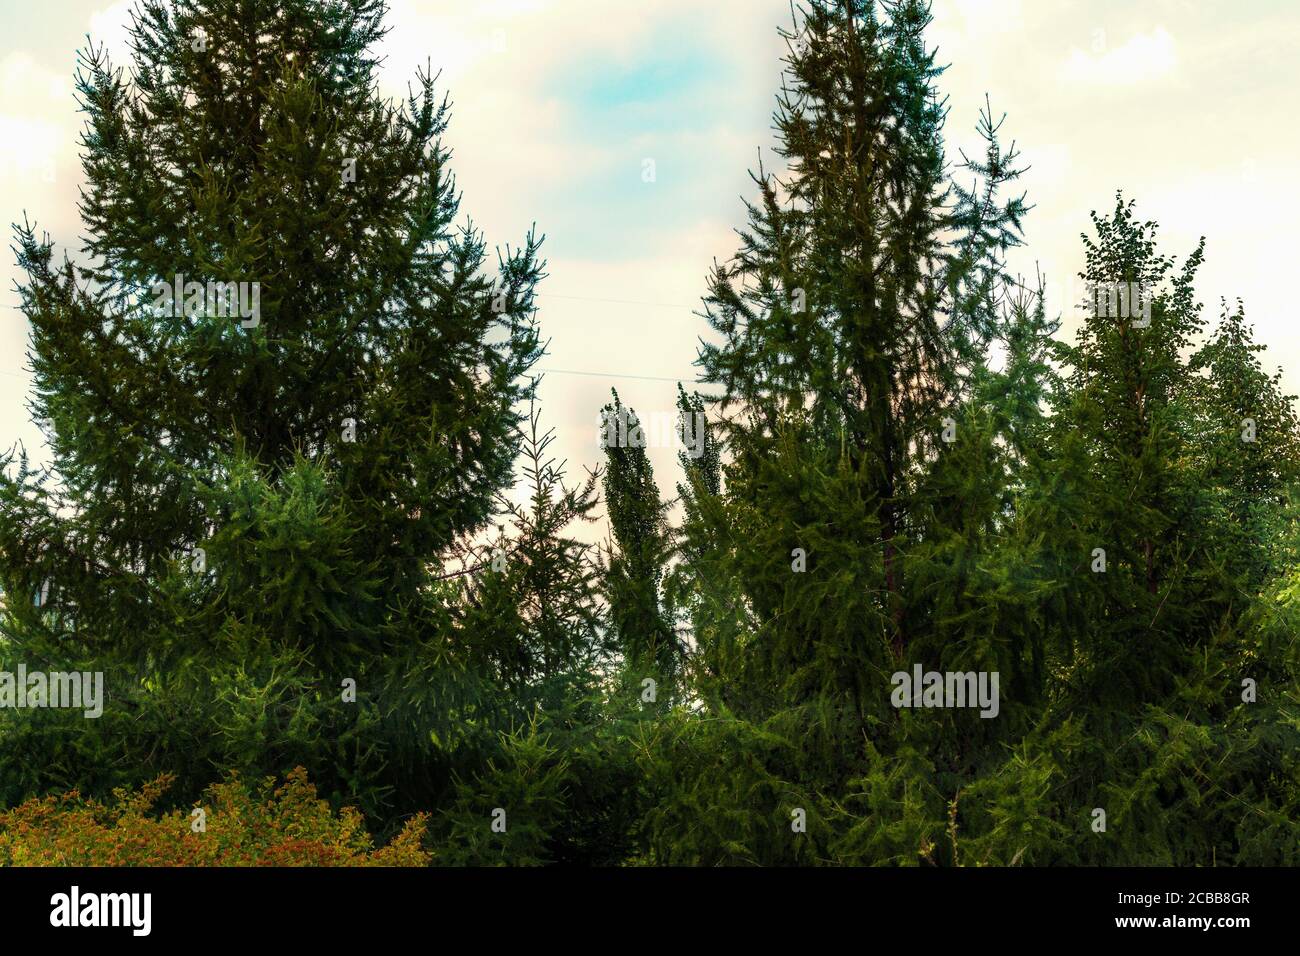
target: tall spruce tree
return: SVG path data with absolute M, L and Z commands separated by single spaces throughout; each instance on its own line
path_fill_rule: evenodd
M 663 579 L 670 552 L 666 508 L 661 499 L 646 449 L 644 428 L 634 410 L 623 405 L 616 391 L 611 390 L 614 402 L 603 407 L 601 434 L 606 462 L 603 482 L 610 529 L 618 549 L 610 546 L 605 587 L 613 626 L 629 664 L 652 668 L 661 680 L 672 679 L 677 669 L 678 650 L 670 615 L 663 601 Z
M 685 662 L 696 666 L 692 679 L 698 692 L 707 685 L 704 695 L 726 693 L 727 686 L 718 682 L 725 668 L 721 662 L 729 656 L 727 648 L 734 650 L 737 633 L 735 608 L 742 599 L 734 578 L 715 576 L 726 547 L 710 532 L 715 529 L 722 502 L 722 447 L 709 420 L 704 399 L 697 391 L 689 396 L 679 382 L 677 404 L 683 449 L 677 456 L 683 479 L 676 484 L 677 498 L 682 510 L 680 527 L 674 529 L 672 554 L 675 560 L 666 577 L 665 592 L 673 617 L 672 621 Z
M 528 499 L 523 504 L 503 497 L 503 507 L 511 526 L 480 550 L 474 576 L 463 579 L 464 598 L 459 602 L 458 633 L 469 647 L 486 653 L 491 670 L 510 691 L 515 703 L 526 708 L 542 685 L 566 680 L 605 663 L 613 642 L 602 633 L 598 602 L 599 578 L 595 547 L 572 537 L 571 525 L 594 521 L 599 476 L 592 472 L 581 485 L 570 487 L 565 482 L 566 464 L 548 453 L 555 439 L 554 430 L 541 431 L 541 410 L 532 406 L 526 431 L 522 432 L 522 472 Z
M 384 32 L 381 0 L 173 0 L 141 0 L 130 27 L 132 63 L 127 75 L 97 46 L 84 53 L 76 87 L 88 119 L 83 141 L 85 250 L 75 263 L 27 223 L 16 228 L 23 309 L 30 322 L 35 416 L 50 444 L 52 466 L 38 471 L 19 452 L 6 456 L 0 490 L 0 578 L 7 657 L 96 665 L 107 672 L 114 712 L 139 714 L 144 700 L 183 685 L 195 712 L 220 725 L 201 701 L 261 700 L 266 712 L 309 727 L 303 707 L 339 696 L 340 681 L 357 680 L 361 705 L 337 718 L 354 727 L 368 707 L 406 707 L 403 720 L 435 710 L 443 739 L 465 723 L 451 712 L 478 692 L 462 681 L 473 654 L 436 636 L 452 627 L 443 562 L 487 527 L 518 452 L 519 403 L 532 388 L 521 376 L 540 354 L 533 295 L 543 271 L 535 235 L 491 261 L 482 235 L 458 217 L 459 199 L 441 140 L 450 111 L 425 74 L 403 104 L 379 96 L 374 48 Z M 378 690 L 385 668 L 420 648 L 433 651 L 409 676 L 433 666 L 445 679 L 424 684 L 423 697 L 445 690 L 436 706 Z M 269 663 L 287 654 L 296 659 L 297 697 L 267 699 L 269 683 L 287 672 Z M 152 751 L 201 765 L 200 749 L 177 738 Z M 278 731 L 274 721 L 253 732 L 275 763 Z M 218 656 L 234 690 L 204 669 Z M 178 725 L 155 712 L 160 735 Z
M 995 334 L 1005 248 L 1017 243 L 1024 198 L 1001 201 L 997 192 L 1019 175 L 1016 150 L 1002 151 L 991 112 L 981 115 L 985 159 L 964 165 L 977 182 L 950 195 L 941 134 L 945 111 L 933 86 L 940 69 L 923 41 L 930 14 L 923 3 L 821 2 L 809 4 L 795 31 L 787 33 L 791 51 L 776 119 L 789 176 L 757 175 L 761 201 L 749 207 L 750 223 L 736 258 L 714 270 L 706 316 L 722 342 L 705 344 L 700 360 L 706 379 L 719 385 L 723 435 L 733 454 L 733 485 L 739 497 L 782 442 L 826 457 L 817 470 L 852 483 L 826 501 L 858 501 L 865 522 L 844 521 L 835 536 L 865 548 L 864 530 L 873 526 L 878 557 L 854 556 L 848 573 L 872 594 L 876 613 L 851 614 L 867 632 L 843 651 L 843 662 L 861 660 L 878 626 L 897 654 L 903 651 L 912 629 L 902 553 L 917 527 L 917 473 L 940 452 L 943 420 L 962 397 L 962 371 L 970 372 L 984 344 Z M 791 516 L 800 527 L 827 523 L 824 515 Z M 874 582 L 868 569 L 878 564 L 884 577 Z
M 1222 519 L 1216 529 L 1222 539 L 1216 547 L 1230 565 L 1247 570 L 1245 585 L 1253 594 L 1278 570 L 1274 518 L 1288 506 L 1288 490 L 1296 483 L 1300 433 L 1294 406 L 1295 397 L 1282 394 L 1280 369 L 1270 375 L 1264 371 L 1259 356 L 1265 346 L 1256 343 L 1240 299 L 1232 311 L 1224 302 L 1217 327 L 1191 359 L 1191 369 L 1203 375 L 1193 433 L 1197 469 L 1204 477 L 1204 492 L 1217 506 L 1213 511 Z
M 1126 696 L 1132 681 L 1165 683 L 1172 675 L 1175 646 L 1187 637 L 1177 618 L 1194 607 L 1186 601 L 1169 602 L 1171 588 L 1187 586 L 1186 565 L 1197 545 L 1187 488 L 1180 475 L 1187 452 L 1187 428 L 1195 382 L 1185 359 L 1203 325 L 1192 284 L 1203 257 L 1203 241 L 1181 265 L 1157 251 L 1155 224 L 1138 222 L 1131 203 L 1118 196 L 1112 216 L 1092 215 L 1097 238 L 1084 236 L 1086 267 L 1080 274 L 1090 290 L 1076 344 L 1060 353 L 1069 370 L 1066 381 L 1068 401 L 1055 421 L 1063 442 L 1075 442 L 1085 456 L 1083 499 L 1072 503 L 1072 512 L 1062 516 L 1076 532 L 1071 543 L 1080 550 L 1067 561 L 1073 578 L 1090 586 L 1076 595 L 1081 603 L 1089 593 L 1101 602 L 1095 613 L 1120 631 L 1140 620 L 1151 622 L 1139 642 L 1126 630 L 1122 637 L 1094 627 L 1079 635 L 1084 644 L 1116 638 L 1114 646 L 1094 646 L 1089 661 L 1108 672 L 1095 691 Z
M 950 402 L 954 384 L 952 347 L 943 334 L 944 277 L 938 267 L 944 248 L 946 178 L 940 133 L 945 113 L 932 85 L 939 72 L 921 37 L 929 19 L 924 3 L 908 2 L 883 7 L 872 0 L 809 3 L 795 31 L 786 33 L 790 53 L 775 121 L 790 174 L 785 180 L 759 171 L 760 202 L 749 206 L 750 224 L 736 259 L 715 269 L 706 314 L 723 343 L 704 345 L 700 362 L 706 379 L 724 388 L 720 409 L 738 411 L 723 421 L 724 437 L 740 467 L 774 448 L 782 417 L 797 418 L 837 455 L 843 435 L 844 467 L 857 483 L 877 530 L 886 636 L 900 652 L 908 634 L 898 549 L 907 531 L 909 482 L 915 461 L 933 452 L 937 414 Z
M 924 479 L 936 460 L 948 455 L 945 418 L 959 417 L 983 366 L 983 347 L 1003 330 L 1004 251 L 1017 240 L 1024 199 L 1003 200 L 998 192 L 1018 175 L 1015 150 L 1001 149 L 991 112 L 980 117 L 987 155 L 965 167 L 977 182 L 951 192 L 941 133 L 946 112 L 933 85 L 940 71 L 923 39 L 930 18 L 925 3 L 828 2 L 809 2 L 786 37 L 791 52 L 775 120 L 789 175 L 755 174 L 758 192 L 735 259 L 714 268 L 704 314 L 717 336 L 701 348 L 702 378 L 715 387 L 718 435 L 727 452 L 720 483 L 690 500 L 684 538 L 697 565 L 691 575 L 716 611 L 697 641 L 699 686 L 717 723 L 684 731 L 708 739 L 692 744 L 706 754 L 732 753 L 720 822 L 696 820 L 695 860 L 761 859 L 858 858 L 872 852 L 855 831 L 842 842 L 831 830 L 855 825 L 842 794 L 864 790 L 883 800 L 879 813 L 943 802 L 924 757 L 941 722 L 899 715 L 890 705 L 889 676 L 901 659 L 938 661 L 941 647 L 933 574 L 909 581 L 909 557 L 932 525 L 935 491 Z M 747 790 L 807 811 L 809 842 L 779 840 L 768 827 L 790 828 L 776 807 L 737 804 Z M 1003 505 L 1005 477 L 991 460 L 967 485 L 986 479 L 990 521 Z M 903 792 L 877 773 L 895 774 L 904 765 L 923 775 L 902 780 Z M 677 793 L 691 806 L 691 770 L 684 770 Z M 1001 453 L 988 441 L 985 457 Z
M 1085 279 L 1090 287 L 1075 344 L 1057 348 L 1064 370 L 1048 425 L 1048 454 L 1039 469 L 1040 480 L 1019 495 L 1019 509 L 1040 532 L 1037 561 L 1050 594 L 1046 650 L 1051 681 L 1043 706 L 1014 756 L 967 791 L 979 807 L 967 821 L 977 831 L 989 825 L 1020 833 L 1032 862 L 1187 864 L 1293 859 L 1294 827 L 1283 823 L 1295 768 L 1279 741 L 1294 739 L 1294 722 L 1243 688 L 1248 682 L 1268 681 L 1274 694 L 1294 692 L 1295 651 L 1277 647 L 1271 634 L 1291 609 L 1261 599 L 1260 576 L 1242 555 L 1273 552 L 1274 542 L 1257 533 L 1231 547 L 1222 529 L 1235 521 L 1228 504 L 1252 496 L 1242 475 L 1221 468 L 1225 442 L 1242 440 L 1239 405 L 1226 396 L 1243 395 L 1269 425 L 1279 460 L 1275 474 L 1287 474 L 1294 433 L 1288 434 L 1286 402 L 1253 360 L 1242 329 L 1231 322 L 1199 352 L 1194 351 L 1203 324 L 1193 288 L 1204 242 L 1180 264 L 1157 248 L 1155 223 L 1138 221 L 1132 204 L 1119 196 L 1111 215 L 1092 214 L 1095 237 L 1084 235 Z M 1274 498 L 1257 501 L 1279 531 L 1287 513 L 1275 479 Z M 1097 808 L 1107 812 L 1107 829 L 1093 832 L 1087 821 Z M 1263 850 L 1265 832 L 1283 840 L 1283 847 Z M 1038 792 L 1039 808 L 1022 805 L 1025 791 Z M 986 830 L 973 841 L 987 849 L 994 833 Z M 1196 371 L 1216 365 L 1203 379 Z

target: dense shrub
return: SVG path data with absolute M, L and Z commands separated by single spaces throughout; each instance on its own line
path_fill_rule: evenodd
M 375 848 L 357 809 L 346 807 L 336 813 L 317 795 L 304 770 L 297 768 L 276 788 L 272 777 L 254 789 L 233 773 L 223 782 L 209 787 L 198 806 L 204 808 L 203 831 L 194 833 L 195 817 L 181 809 L 155 814 L 152 808 L 173 780 L 167 773 L 137 790 L 118 789 L 111 804 L 84 798 L 77 792 L 34 798 L 0 814 L 0 866 L 419 866 L 428 863 L 428 855 L 420 846 L 426 823 L 424 815 L 413 816 L 387 846 Z

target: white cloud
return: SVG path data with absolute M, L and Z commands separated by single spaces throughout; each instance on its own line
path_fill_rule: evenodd
M 105 45 L 114 64 L 120 66 L 126 65 L 130 55 L 127 30 L 131 22 L 130 12 L 135 8 L 135 0 L 118 0 L 109 6 L 92 14 L 90 18 L 89 35 L 94 43 Z
M 66 80 L 40 68 L 25 52 L 16 52 L 0 62 L 0 202 L 12 201 L 22 203 L 57 181 L 60 166 L 66 167 L 72 156 L 67 144 L 70 128 L 62 106 L 70 92 Z
M 1067 80 L 1088 85 L 1125 86 L 1137 84 L 1173 71 L 1178 61 L 1174 39 L 1163 26 L 1158 26 L 1150 33 L 1137 33 L 1121 46 L 1110 49 L 1105 33 L 1099 30 L 1094 36 L 1094 48 L 1092 52 L 1085 52 L 1077 48 L 1073 49 L 1062 70 Z

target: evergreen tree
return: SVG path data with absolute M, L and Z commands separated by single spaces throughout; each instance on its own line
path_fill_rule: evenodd
M 485 654 L 492 672 L 524 710 L 545 684 L 562 691 L 563 682 L 606 664 L 613 645 L 603 632 L 598 598 L 599 576 L 594 547 L 571 536 L 570 524 L 594 521 L 598 475 L 592 472 L 581 486 L 568 487 L 564 480 L 566 464 L 548 455 L 555 430 L 540 431 L 540 409 L 533 405 L 527 432 L 521 433 L 523 472 L 528 497 L 524 504 L 503 497 L 501 507 L 508 516 L 510 530 L 503 529 L 495 541 L 479 550 L 474 576 L 464 579 L 458 626 L 461 641 Z
M 724 388 L 720 409 L 742 411 L 722 421 L 724 439 L 742 468 L 774 447 L 780 416 L 798 417 L 834 455 L 843 444 L 846 474 L 853 475 L 875 524 L 884 582 L 881 601 L 886 636 L 899 652 L 907 640 L 906 608 L 898 552 L 908 526 L 908 485 L 915 463 L 934 451 L 936 418 L 952 399 L 954 363 L 941 312 L 946 279 L 938 265 L 944 251 L 946 182 L 941 137 L 944 112 L 932 86 L 939 70 L 921 37 L 930 17 L 921 2 L 892 4 L 883 12 L 874 0 L 810 2 L 796 31 L 785 33 L 791 52 L 775 121 L 791 176 L 784 180 L 759 171 L 760 202 L 749 206 L 750 224 L 734 262 L 715 268 L 706 305 L 708 320 L 723 342 L 703 345 L 700 360 L 706 379 Z
M 606 460 L 603 482 L 610 529 L 619 549 L 610 547 L 605 587 L 614 631 L 619 639 L 623 654 L 630 664 L 651 667 L 661 680 L 671 679 L 676 671 L 678 654 L 675 637 L 661 595 L 669 547 L 666 507 L 661 500 L 647 452 L 644 431 L 635 411 L 622 405 L 616 390 L 612 392 L 614 402 L 601 408 L 601 434 Z
M 717 527 L 722 507 L 722 448 L 708 417 L 703 397 L 697 392 L 689 396 L 679 382 L 677 404 L 683 449 L 677 456 L 683 479 L 676 484 L 677 499 L 682 509 L 681 522 L 674 534 L 674 563 L 667 576 L 665 590 L 686 659 L 695 671 L 690 678 L 697 689 L 707 687 L 706 695 L 726 692 L 726 687 L 718 682 L 724 669 L 720 665 L 734 646 L 737 633 L 736 609 L 741 599 L 733 578 L 714 576 L 729 544 L 710 533 Z
M 1280 566 L 1275 562 L 1273 517 L 1288 507 L 1288 491 L 1300 477 L 1296 470 L 1300 457 L 1300 428 L 1294 408 L 1295 397 L 1282 394 L 1280 369 L 1270 376 L 1263 369 L 1258 355 L 1265 347 L 1255 342 L 1240 299 L 1234 311 L 1223 305 L 1217 328 L 1191 359 L 1191 369 L 1204 375 L 1192 431 L 1196 469 L 1203 477 L 1204 494 L 1218 506 L 1211 511 L 1223 518 L 1216 529 L 1222 540 L 1213 547 L 1234 567 L 1248 569 L 1246 587 L 1254 594 Z
M 1002 151 L 990 112 L 980 118 L 987 156 L 967 166 L 977 183 L 950 196 L 941 133 L 945 112 L 933 87 L 939 71 L 923 40 L 929 16 L 922 3 L 814 2 L 786 38 L 791 50 L 776 119 L 789 176 L 755 175 L 759 190 L 736 258 L 714 269 L 705 314 L 719 340 L 701 349 L 702 376 L 718 388 L 716 426 L 729 455 L 713 488 L 695 481 L 684 534 L 704 604 L 716 610 L 697 637 L 697 672 L 717 731 L 710 744 L 736 760 L 732 797 L 749 788 L 794 800 L 813 818 L 804 847 L 772 837 L 762 820 L 772 806 L 737 807 L 729 825 L 693 851 L 700 862 L 733 860 L 740 845 L 765 862 L 815 856 L 849 859 L 867 851 L 855 835 L 855 813 L 837 795 L 866 790 L 882 801 L 871 813 L 892 813 L 924 791 L 933 817 L 945 813 L 940 781 L 907 777 L 901 791 L 882 777 L 892 760 L 908 761 L 927 775 L 969 768 L 972 756 L 951 743 L 941 769 L 921 758 L 952 719 L 901 715 L 890 704 L 889 675 L 905 650 L 910 660 L 952 659 L 997 669 L 996 613 L 979 629 L 941 626 L 968 617 L 952 600 L 983 603 L 962 589 L 962 565 L 976 561 L 979 549 L 933 573 L 940 543 L 934 524 L 941 494 L 985 515 L 955 534 L 978 541 L 995 529 L 1006 507 L 1006 456 L 990 427 L 983 443 L 963 410 L 986 373 L 982 348 L 1004 330 L 1005 251 L 1017 239 L 1024 199 L 1000 200 L 998 191 L 1017 177 L 1016 150 Z M 942 458 L 956 487 L 941 492 L 926 477 Z M 956 425 L 972 458 L 948 449 L 946 418 Z M 1042 357 L 1022 314 L 1023 361 Z M 1025 366 L 1016 368 L 1022 404 L 1035 402 Z M 687 772 L 676 789 L 684 801 L 695 782 Z M 993 422 L 984 398 L 970 408 Z
M 1192 287 L 1204 242 L 1180 265 L 1157 250 L 1155 223 L 1137 221 L 1131 203 L 1118 198 L 1112 216 L 1092 215 L 1097 238 L 1085 237 L 1085 279 L 1091 286 L 1076 344 L 1057 349 L 1065 367 L 1049 427 L 1051 451 L 1038 483 L 1020 495 L 1024 514 L 1045 533 L 1038 553 L 1059 605 L 1049 619 L 1048 671 L 1058 677 L 1018 756 L 971 789 L 989 805 L 1005 802 L 1027 785 L 1036 786 L 1050 809 L 1038 811 L 1069 822 L 1054 847 L 1017 823 L 1034 847 L 1033 858 L 1079 863 L 1182 864 L 1287 858 L 1260 854 L 1256 822 L 1278 836 L 1279 808 L 1290 804 L 1288 788 L 1277 783 L 1295 772 L 1278 741 L 1294 736 L 1290 720 L 1242 692 L 1243 678 L 1269 681 L 1275 692 L 1295 684 L 1294 652 L 1274 645 L 1273 630 L 1288 611 L 1258 600 L 1258 577 L 1241 555 L 1273 551 L 1266 535 L 1255 535 L 1246 547 L 1225 548 L 1230 502 L 1249 492 L 1215 464 L 1228 437 L 1241 440 L 1231 396 L 1245 385 L 1272 428 L 1277 452 L 1288 454 L 1286 402 L 1253 362 L 1239 324 L 1227 327 L 1190 360 L 1202 323 Z M 1109 837 L 1098 839 L 1083 822 L 1096 806 L 1107 811 Z M 1280 497 L 1261 502 L 1279 533 L 1284 512 Z M 1207 380 L 1197 376 L 1196 367 L 1218 364 Z M 1264 647 L 1273 647 L 1266 667 L 1259 658 Z
M 55 265 L 53 247 L 26 225 L 18 230 L 25 310 L 31 322 L 37 420 L 46 425 L 60 487 L 44 496 L 8 483 L 10 552 L 31 559 L 35 540 L 47 545 L 44 573 L 64 582 L 74 562 L 89 562 L 114 582 L 98 626 L 120 625 L 116 641 L 149 634 L 148 587 L 177 548 L 199 546 L 228 525 L 235 502 L 204 501 L 203 487 L 236 495 L 239 462 L 249 462 L 273 486 L 300 463 L 330 471 L 328 494 L 346 527 L 351 559 L 383 576 L 365 593 L 347 594 L 329 637 L 313 635 L 313 652 L 323 658 L 348 645 L 378 649 L 391 641 L 393 609 L 416 598 L 431 566 L 463 536 L 481 529 L 513 464 L 518 377 L 539 352 L 531 314 L 533 288 L 541 273 L 534 238 L 502 260 L 497 282 L 484 275 L 486 251 L 478 233 L 453 225 L 459 205 L 440 138 L 449 114 L 426 76 L 402 110 L 377 97 L 372 47 L 382 34 L 379 2 L 254 6 L 228 0 L 149 1 L 132 25 L 134 82 L 127 82 L 99 48 L 87 53 L 77 86 L 90 119 L 85 140 L 87 266 Z M 223 316 L 208 282 L 258 283 L 257 316 Z M 212 561 L 218 589 L 229 570 Z M 183 303 L 169 294 L 181 276 Z M 75 520 L 46 518 L 57 509 Z
M 1075 593 L 1076 608 L 1098 601 L 1090 610 L 1109 623 L 1105 629 L 1091 628 L 1077 636 L 1084 645 L 1092 644 L 1088 658 L 1102 684 L 1087 690 L 1128 699 L 1134 681 L 1164 683 L 1173 672 L 1177 649 L 1189 631 L 1179 617 L 1193 608 L 1187 601 L 1171 600 L 1171 590 L 1190 583 L 1185 574 L 1196 543 L 1187 485 L 1180 477 L 1187 450 L 1187 421 L 1195 386 L 1185 358 L 1202 326 L 1192 284 L 1203 255 L 1203 241 L 1181 266 L 1156 251 L 1155 224 L 1136 221 L 1131 203 L 1118 196 L 1112 217 L 1092 214 L 1097 238 L 1084 237 L 1087 266 L 1079 275 L 1094 293 L 1084 305 L 1084 319 L 1075 344 L 1060 351 L 1067 368 L 1065 403 L 1054 424 L 1084 454 L 1084 462 L 1061 459 L 1063 466 L 1086 476 L 1082 494 L 1060 518 L 1077 531 L 1070 544 L 1079 550 L 1065 559 L 1064 573 L 1089 585 Z M 1147 622 L 1140 644 L 1133 641 L 1137 621 Z M 1098 570 L 1096 550 L 1104 551 L 1104 572 Z
M 158 708 L 180 686 L 213 727 L 232 700 L 260 701 L 275 715 L 238 759 L 277 772 L 277 738 L 316 724 L 337 742 L 373 717 L 386 727 L 350 756 L 315 749 L 308 768 L 360 780 L 360 754 L 390 751 L 487 711 L 469 652 L 443 642 L 454 625 L 456 592 L 443 578 L 445 562 L 487 529 L 518 452 L 519 403 L 533 387 L 521 377 L 540 354 L 532 297 L 543 271 L 535 235 L 491 262 L 482 234 L 458 219 L 459 200 L 441 141 L 450 111 L 424 74 L 404 104 L 379 97 L 374 47 L 384 33 L 380 0 L 250 4 L 237 0 L 142 0 L 131 25 L 132 61 L 128 77 L 97 47 L 84 53 L 76 90 L 89 119 L 83 141 L 85 251 L 76 264 L 27 223 L 16 228 L 23 309 L 30 322 L 35 415 L 50 443 L 52 466 L 37 473 L 19 452 L 6 456 L 0 486 L 0 573 L 6 658 L 93 665 L 106 672 L 116 716 L 170 732 Z M 209 756 L 174 739 L 175 748 L 108 762 L 148 776 L 147 760 L 236 762 L 223 743 Z M 287 658 L 295 660 L 291 707 L 274 703 Z M 518 653 L 550 653 L 582 636 L 568 633 Z M 356 705 L 339 706 L 340 681 L 358 681 Z M 392 790 L 370 771 L 365 786 Z M 412 702 L 410 679 L 428 680 Z

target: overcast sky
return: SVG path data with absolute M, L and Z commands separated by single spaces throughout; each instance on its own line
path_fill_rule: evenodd
M 695 343 L 705 324 L 694 315 L 711 261 L 731 256 L 759 151 L 773 165 L 771 119 L 783 48 L 775 28 L 789 22 L 789 0 L 644 0 L 635 4 L 597 0 L 391 0 L 384 92 L 400 96 L 419 65 L 431 60 L 455 106 L 447 138 L 467 213 L 494 244 L 518 243 L 535 220 L 551 267 L 539 297 L 542 328 L 551 341 L 542 393 L 545 423 L 558 429 L 557 449 L 576 474 L 598 463 L 596 412 L 613 387 L 643 415 L 672 411 L 676 380 L 693 381 Z M 936 0 L 932 40 L 949 69 L 939 82 L 951 105 L 947 134 L 951 159 L 968 146 L 986 92 L 1032 168 L 1023 181 L 1035 208 L 1027 222 L 1027 248 L 1014 264 L 1031 275 L 1037 263 L 1048 276 L 1049 308 L 1070 326 L 1088 212 L 1111 209 L 1116 188 L 1137 200 L 1139 216 L 1161 222 L 1161 250 L 1182 257 L 1208 237 L 1199 291 L 1209 317 L 1218 316 L 1218 298 L 1243 299 L 1271 367 L 1282 365 L 1288 390 L 1300 392 L 1300 343 L 1289 286 L 1296 271 L 1300 142 L 1292 101 L 1300 83 L 1300 3 L 1284 0 Z M 10 3 L 0 8 L 0 207 L 5 224 L 29 217 L 62 245 L 79 246 L 77 136 L 82 124 L 71 91 L 76 52 L 87 35 L 121 51 L 129 1 L 86 0 Z M 27 416 L 26 320 L 16 308 L 14 256 L 6 251 L 0 269 L 0 445 L 41 443 Z M 672 448 L 651 450 L 660 484 L 669 490 L 678 476 Z M 655 182 L 642 181 L 646 159 L 654 160 Z

